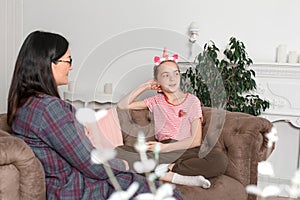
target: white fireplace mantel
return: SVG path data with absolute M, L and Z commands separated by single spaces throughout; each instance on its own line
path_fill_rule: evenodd
M 257 88 L 256 93 L 260 95 L 260 97 L 266 99 L 270 101 L 270 108 L 263 112 L 262 116 L 273 122 L 280 121 L 286 121 L 290 123 L 295 127 L 300 128 L 300 64 L 278 63 L 254 63 L 251 67 L 255 72 L 256 76 L 255 77 Z

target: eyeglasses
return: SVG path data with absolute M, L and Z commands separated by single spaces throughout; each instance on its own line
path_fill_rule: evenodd
M 54 62 L 61 62 L 70 63 L 68 64 L 72 65 L 72 60 L 74 59 L 70 58 L 70 60 L 58 60 Z

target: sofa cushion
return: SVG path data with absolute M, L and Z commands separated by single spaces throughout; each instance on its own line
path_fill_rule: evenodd
M 152 114 L 151 116 L 148 109 L 140 110 L 123 110 L 117 107 L 117 111 L 119 119 L 120 125 L 121 130 L 124 144 L 128 146 L 132 146 L 135 144 L 139 131 L 143 132 L 146 138 L 146 141 L 151 141 L 155 140 L 154 133 L 154 122 Z
M 7 132 L 11 132 L 11 130 L 7 123 L 7 114 L 3 113 L 1 114 L 0 115 L 0 129 Z

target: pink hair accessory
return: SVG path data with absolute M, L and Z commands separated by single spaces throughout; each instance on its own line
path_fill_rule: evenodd
M 166 48 L 164 48 L 162 57 L 156 56 L 154 57 L 154 61 L 155 65 L 158 65 L 165 61 L 173 61 L 177 63 L 178 61 L 178 54 L 174 54 L 173 56 L 168 56 L 168 54 Z

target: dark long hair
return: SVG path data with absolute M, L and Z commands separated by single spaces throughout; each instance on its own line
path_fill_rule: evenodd
M 64 55 L 68 49 L 69 45 L 68 41 L 62 36 L 58 34 L 39 31 L 34 31 L 28 35 L 20 49 L 16 62 L 8 96 L 7 122 L 11 127 L 16 111 L 31 97 L 40 94 L 46 94 L 60 98 L 57 86 L 54 79 L 52 71 L 51 63 L 56 61 Z

